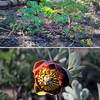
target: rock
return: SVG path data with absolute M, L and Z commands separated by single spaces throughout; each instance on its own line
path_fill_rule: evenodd
M 0 7 L 8 6 L 9 4 L 9 2 L 7 1 L 0 1 Z
M 26 0 L 12 0 L 6 1 L 7 0 L 3 1 L 0 1 L 0 8 L 4 7 L 15 6 L 24 4 L 28 1 Z

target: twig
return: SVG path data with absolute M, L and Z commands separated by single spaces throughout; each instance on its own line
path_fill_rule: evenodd
M 99 100 L 100 100 L 100 84 L 98 83 L 97 82 L 98 92 Z
M 14 29 L 7 35 L 10 36 L 11 36 L 11 35 L 14 31 Z
M 13 98 L 15 98 L 15 90 L 14 86 L 12 86 L 12 90 Z
M 11 30 L 3 28 L 4 27 L 0 27 L 0 29 L 7 31 L 11 31 Z
M 20 95 L 22 88 L 22 86 L 21 86 L 17 89 L 17 93 L 15 98 L 14 99 L 14 100 L 18 100 L 18 96 Z
M 53 60 L 50 53 L 49 49 L 47 49 L 49 58 L 51 60 Z
M 56 98 L 56 100 L 59 100 L 59 97 L 57 93 Z

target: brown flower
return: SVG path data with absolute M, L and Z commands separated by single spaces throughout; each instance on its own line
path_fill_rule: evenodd
M 39 61 L 35 63 L 33 71 L 35 80 L 34 89 L 37 94 L 42 95 L 47 93 L 56 95 L 57 94 L 59 93 L 63 86 L 64 87 L 69 85 L 69 82 L 71 77 L 69 71 L 63 67 L 55 61 L 50 61 L 42 60 L 40 61 Z

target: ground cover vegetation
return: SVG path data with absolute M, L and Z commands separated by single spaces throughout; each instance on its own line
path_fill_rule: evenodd
M 26 39 L 27 43 L 23 42 L 19 39 L 18 40 L 20 41 L 17 45 L 16 42 L 17 39 L 15 38 L 11 39 L 12 41 L 15 39 L 14 44 L 15 42 L 15 46 L 19 45 L 20 46 L 60 46 L 86 46 L 99 46 L 99 42 L 100 23 L 99 13 L 100 5 L 98 0 L 89 1 L 85 0 L 75 0 L 53 1 L 55 0 L 50 1 L 44 0 L 40 0 L 42 1 L 27 1 L 25 5 L 25 6 L 20 7 L 15 9 L 15 14 L 12 14 L 13 10 L 11 10 L 8 14 L 8 18 L 7 16 L 5 17 L 5 10 L 0 10 L 3 11 L 4 11 L 1 15 L 1 36 L 2 34 L 5 36 L 14 36 L 16 37 L 21 36 L 21 38 L 24 38 L 23 41 L 25 41 L 24 35 L 25 36 L 29 36 L 31 38 Z M 9 42 L 9 38 L 6 38 L 6 42 L 8 40 Z M 9 15 L 10 12 L 11 15 Z M 7 25 L 7 26 L 5 25 L 6 23 Z M 43 43 L 44 41 L 45 43 L 45 44 Z M 40 40 L 41 42 L 38 41 Z M 96 42 L 94 41 L 97 40 Z
M 34 87 L 34 83 L 35 83 L 33 75 L 33 67 L 36 62 L 43 59 L 48 60 L 55 60 L 70 71 L 72 78 L 74 81 L 67 87 L 65 87 L 65 91 L 61 91 L 59 95 L 60 99 L 62 100 L 64 99 L 65 100 L 69 99 L 70 100 L 77 98 L 77 100 L 100 100 L 98 99 L 99 97 L 98 92 L 99 88 L 97 86 L 100 82 L 100 78 L 99 74 L 100 72 L 99 63 L 100 53 L 99 49 L 84 49 L 84 53 L 83 54 L 83 49 L 73 50 L 64 49 L 64 48 L 59 49 L 55 48 L 47 49 L 39 49 L 41 48 L 35 49 L 26 49 L 22 48 L 24 49 L 1 49 L 0 52 L 0 61 L 1 59 L 0 66 L 0 99 L 3 100 L 7 99 L 10 100 L 35 100 L 33 99 L 40 100 L 42 99 L 47 100 L 51 100 L 49 99 L 55 100 L 54 96 L 52 95 L 40 96 L 38 95 L 33 91 Z M 81 57 L 78 53 L 79 51 L 81 55 Z M 95 53 L 95 58 L 94 56 Z

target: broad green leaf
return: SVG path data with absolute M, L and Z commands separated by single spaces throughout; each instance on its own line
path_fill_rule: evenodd
M 27 7 L 28 6 L 36 7 L 38 5 L 36 1 L 28 1 L 27 3 Z
M 11 52 L 5 53 L 1 52 L 3 53 L 0 53 L 0 58 L 2 59 L 6 59 L 10 58 L 13 54 Z
M 64 30 L 64 32 L 67 36 L 69 32 L 69 29 L 65 29 L 67 30 Z

